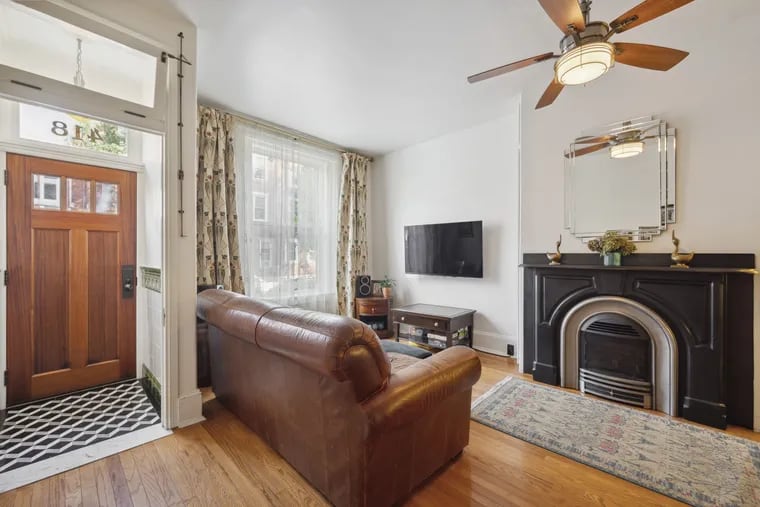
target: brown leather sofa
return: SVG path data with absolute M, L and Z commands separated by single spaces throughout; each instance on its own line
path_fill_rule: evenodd
M 225 291 L 209 290 L 198 295 L 198 316 L 208 322 L 212 385 L 218 399 L 266 441 L 330 501 L 337 506 L 387 506 L 404 499 L 425 479 L 460 454 L 469 441 L 471 389 L 480 377 L 481 364 L 475 352 L 462 346 L 448 349 L 394 372 L 375 334 L 369 327 L 355 319 L 273 305 Z

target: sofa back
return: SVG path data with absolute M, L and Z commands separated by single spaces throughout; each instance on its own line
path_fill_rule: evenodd
M 390 375 L 390 364 L 375 333 L 365 324 L 350 318 L 269 304 L 230 292 L 212 289 L 198 294 L 198 316 L 228 335 L 253 344 L 261 349 L 290 360 L 313 372 L 340 382 L 350 382 L 357 402 L 364 401 L 384 388 Z

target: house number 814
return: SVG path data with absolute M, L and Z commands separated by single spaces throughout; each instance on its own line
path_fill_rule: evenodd
M 62 121 L 53 121 L 51 131 L 54 135 L 63 137 L 69 135 L 69 130 L 66 123 Z M 89 141 L 94 143 L 98 141 L 103 141 L 103 138 L 97 128 L 92 128 L 86 136 L 89 138 Z M 83 134 L 85 134 L 85 128 L 80 125 L 74 125 L 74 133 L 73 140 L 84 141 Z

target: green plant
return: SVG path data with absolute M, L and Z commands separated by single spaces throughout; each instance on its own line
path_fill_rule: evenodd
M 384 279 L 379 281 L 380 287 L 385 288 L 390 288 L 395 287 L 396 283 L 395 280 L 391 279 L 386 275 Z
M 588 242 L 588 246 L 589 250 L 600 253 L 600 255 L 617 252 L 621 253 L 621 255 L 626 256 L 636 251 L 636 245 L 625 236 L 621 235 L 615 231 L 607 231 L 602 237 L 593 239 Z

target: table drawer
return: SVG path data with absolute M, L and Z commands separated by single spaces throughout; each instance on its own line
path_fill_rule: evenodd
M 386 301 L 362 301 L 361 299 L 357 299 L 357 313 L 360 315 L 386 315 L 388 312 L 388 305 Z
M 450 321 L 447 319 L 441 319 L 401 313 L 396 313 L 394 316 L 394 321 L 399 323 L 406 324 L 423 328 L 430 330 L 434 330 L 449 331 L 449 325 Z

